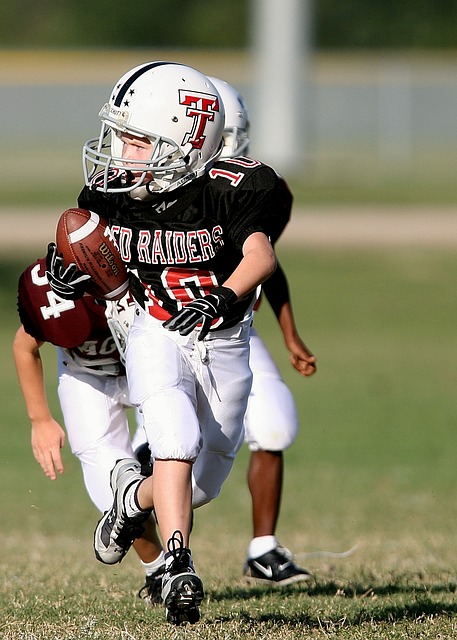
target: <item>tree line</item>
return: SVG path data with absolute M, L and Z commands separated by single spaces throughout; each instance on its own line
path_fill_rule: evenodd
M 32 4 L 29 0 L 9 0 L 0 5 L 0 48 L 63 47 L 111 47 L 156 47 L 243 48 L 250 45 L 252 3 L 248 0 L 217 1 L 213 0 L 151 0 L 144 2 L 119 3 L 103 0 L 92 3 L 78 2 L 71 0 L 38 0 Z M 319 49 L 346 48 L 454 48 L 457 44 L 457 2 L 453 0 L 385 0 L 381 2 L 369 2 L 362 0 L 312 0 L 312 19 L 311 32 L 314 45 Z

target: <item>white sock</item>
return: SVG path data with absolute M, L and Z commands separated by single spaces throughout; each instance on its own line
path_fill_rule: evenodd
M 278 546 L 278 541 L 274 535 L 267 535 L 254 538 L 251 541 L 248 548 L 248 559 L 254 559 L 274 549 Z
M 162 551 L 156 559 L 152 561 L 147 563 L 142 561 L 140 561 L 145 571 L 146 575 L 150 575 L 156 572 L 159 568 L 163 566 L 164 562 L 164 552 Z
M 140 513 L 144 513 L 145 510 L 141 509 L 137 499 L 137 491 L 140 483 L 135 483 L 130 486 L 124 498 L 124 504 L 126 511 L 126 515 L 130 518 L 139 515 Z

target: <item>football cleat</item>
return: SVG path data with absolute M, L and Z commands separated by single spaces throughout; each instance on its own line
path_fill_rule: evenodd
M 278 545 L 276 548 L 256 558 L 246 560 L 244 568 L 244 576 L 251 582 L 261 583 L 276 586 L 285 586 L 295 583 L 310 580 L 313 576 L 311 572 L 305 569 L 298 567 L 293 560 L 293 555 L 289 550 Z
M 167 544 L 168 551 L 174 558 L 165 570 L 162 581 L 162 600 L 166 608 L 166 620 L 172 624 L 179 625 L 184 622 L 195 623 L 199 621 L 200 617 L 199 606 L 204 596 L 203 583 L 195 572 L 189 548 L 184 548 L 182 532 L 178 530 L 174 532 Z
M 160 604 L 162 603 L 162 580 L 165 570 L 165 564 L 164 564 L 153 573 L 146 576 L 145 584 L 138 593 L 139 597 L 145 600 L 151 605 Z
M 113 506 L 103 516 L 98 523 L 94 533 L 94 549 L 97 559 L 106 564 L 115 564 L 121 561 L 136 538 L 140 537 L 144 530 L 143 524 L 150 514 L 150 510 L 144 511 L 139 510 L 137 516 L 127 517 L 124 501 L 126 495 L 133 485 L 138 485 L 144 478 L 141 474 L 141 465 L 135 459 L 119 459 L 111 472 L 110 480 L 114 498 Z
M 140 462 L 141 466 L 141 474 L 146 477 L 152 476 L 153 464 L 151 456 L 151 451 L 148 443 L 146 442 L 136 448 L 134 452 L 135 458 Z

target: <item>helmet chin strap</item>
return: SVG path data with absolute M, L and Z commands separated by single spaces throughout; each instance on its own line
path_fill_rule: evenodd
M 156 181 L 152 180 L 142 184 L 137 187 L 130 190 L 128 194 L 132 198 L 136 200 L 146 201 L 156 197 L 159 193 L 163 192 L 163 186 L 169 186 L 168 181 L 160 180 Z M 154 185 L 157 185 L 157 189 L 154 188 Z
M 181 171 L 174 170 L 167 172 L 161 171 L 163 177 L 157 177 L 146 182 L 144 180 L 148 171 L 143 172 L 142 181 L 135 187 L 135 177 L 132 171 L 123 168 L 123 173 L 122 180 L 127 189 L 126 190 L 127 194 L 133 199 L 143 201 L 149 200 L 157 196 L 158 194 L 170 191 L 196 177 L 194 173 L 183 173 L 181 180 L 175 180 L 181 173 Z
M 154 196 L 154 191 L 149 188 L 150 182 L 142 183 L 128 191 L 128 195 L 133 199 L 143 201 L 150 199 Z M 132 171 L 125 171 L 125 176 L 124 180 L 126 185 L 133 185 L 135 181 Z
M 137 200 L 144 201 L 148 200 L 152 198 L 155 192 L 148 190 L 148 184 L 142 185 L 134 189 L 129 191 L 128 194 L 131 198 Z

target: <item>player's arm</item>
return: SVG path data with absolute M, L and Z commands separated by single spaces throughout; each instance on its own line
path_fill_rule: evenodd
M 316 358 L 309 349 L 300 337 L 295 321 L 290 297 L 288 284 L 286 276 L 278 262 L 277 268 L 273 275 L 264 283 L 263 288 L 266 297 L 277 319 L 283 335 L 285 345 L 289 352 L 291 363 L 298 372 L 307 377 L 312 375 L 316 370 Z
M 250 234 L 243 245 L 243 257 L 239 264 L 231 275 L 222 285 L 231 289 L 240 298 L 252 291 L 272 275 L 276 268 L 276 256 L 273 248 L 269 240 L 265 234 L 261 232 L 257 232 Z
M 56 479 L 56 471 L 62 474 L 64 470 L 60 452 L 65 442 L 65 433 L 57 421 L 53 418 L 47 400 L 42 362 L 40 351 L 41 343 L 27 333 L 21 325 L 16 333 L 13 343 L 13 353 L 17 372 L 28 415 L 31 422 L 32 429 L 31 438 L 33 453 L 35 458 L 42 468 L 44 473 L 52 480 Z
M 164 327 L 172 331 L 177 331 L 182 335 L 188 335 L 198 324 L 202 324 L 198 339 L 201 340 L 208 334 L 213 320 L 221 316 L 239 299 L 253 290 L 273 273 L 276 266 L 276 258 L 274 250 L 266 235 L 261 232 L 253 232 L 245 241 L 243 245 L 243 256 L 238 266 L 222 286 L 215 287 L 210 294 L 192 301 L 168 320 L 163 323 Z

